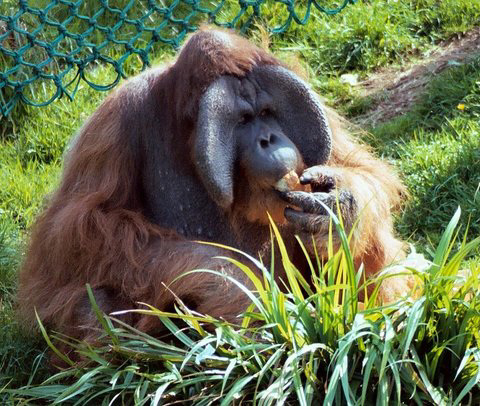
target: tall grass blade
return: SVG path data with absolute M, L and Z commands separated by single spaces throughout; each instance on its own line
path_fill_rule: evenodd
M 462 390 L 453 403 L 453 406 L 459 405 L 462 399 L 477 385 L 477 390 L 480 383 L 480 348 L 469 348 L 466 352 L 461 362 L 456 374 L 455 379 L 459 376 L 461 372 L 465 367 L 470 357 L 474 357 L 476 364 L 476 372 L 474 376 L 469 380 Z
M 454 215 L 447 226 L 443 234 L 439 244 L 435 252 L 433 264 L 437 266 L 432 267 L 432 271 L 436 271 L 442 268 L 446 261 L 448 256 L 449 249 L 452 239 L 453 234 L 458 223 L 460 219 L 461 212 L 461 208 L 458 207 Z
M 46 342 L 48 346 L 55 354 L 57 356 L 68 365 L 73 366 L 75 365 L 74 361 L 73 361 L 66 355 L 60 352 L 52 342 L 49 337 L 44 326 L 43 325 L 37 312 L 35 308 L 35 315 L 42 335 Z
M 240 379 L 235 382 L 232 386 L 230 390 L 227 394 L 222 400 L 223 401 L 219 404 L 222 406 L 228 406 L 235 402 L 233 401 L 241 397 L 241 392 L 244 387 L 251 381 L 257 377 L 254 375 L 247 375 Z
M 410 348 L 412 340 L 414 339 L 418 327 L 422 321 L 425 309 L 424 308 L 426 298 L 422 297 L 415 301 L 415 302 L 409 311 L 407 322 L 405 329 L 406 334 L 405 334 L 400 347 L 403 347 L 403 351 L 402 358 L 405 359 Z
M 299 300 L 303 302 L 304 298 L 299 282 L 299 272 L 295 272 L 296 270 L 294 266 L 291 262 L 285 245 L 278 229 L 272 218 L 269 215 L 270 224 L 276 238 L 277 243 L 280 253 L 284 269 L 287 276 L 288 282 L 293 294 Z

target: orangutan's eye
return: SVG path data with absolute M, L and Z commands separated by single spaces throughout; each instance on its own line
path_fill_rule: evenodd
M 254 117 L 253 114 L 249 113 L 244 113 L 246 114 L 243 114 L 239 121 L 240 124 L 246 124 L 252 121 Z

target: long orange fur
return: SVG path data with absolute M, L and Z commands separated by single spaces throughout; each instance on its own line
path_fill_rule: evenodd
M 164 124 L 174 137 L 172 153 L 179 156 L 179 165 L 191 165 L 188 159 L 193 138 L 199 98 L 208 86 L 221 75 L 243 76 L 259 64 L 282 64 L 272 55 L 240 37 L 225 31 L 214 33 L 202 29 L 188 40 L 174 63 L 166 67 L 151 70 L 143 74 L 133 87 L 129 82 L 113 92 L 83 126 L 68 154 L 60 186 L 50 198 L 47 206 L 34 225 L 26 258 L 20 273 L 18 298 L 20 314 L 29 325 L 35 325 L 34 308 L 46 325 L 80 338 L 90 337 L 92 324 L 86 304 L 85 284 L 89 283 L 94 289 L 105 289 L 106 297 L 101 304 L 105 311 L 135 308 L 137 302 L 145 302 L 162 309 L 170 308 L 174 299 L 170 289 L 179 297 L 196 306 L 198 311 L 232 320 L 248 306 L 247 298 L 229 283 L 210 274 L 196 273 L 171 284 L 180 275 L 195 268 L 214 269 L 231 274 L 248 284 L 245 277 L 230 264 L 214 257 L 220 250 L 189 241 L 170 230 L 162 229 L 149 221 L 143 213 L 140 184 L 137 175 L 139 168 L 138 152 L 126 134 L 120 130 L 118 117 L 128 110 L 127 93 L 133 99 L 151 91 L 165 102 L 158 108 L 167 109 L 170 119 Z M 402 255 L 402 242 L 394 237 L 391 213 L 402 201 L 404 187 L 389 166 L 376 158 L 366 147 L 357 142 L 342 128 L 341 119 L 329 110 L 328 114 L 333 133 L 333 152 L 328 166 L 338 174 L 340 186 L 350 190 L 358 202 L 361 217 L 353 235 L 357 264 L 364 263 L 367 276 L 375 275 L 380 269 Z M 267 223 L 265 206 L 273 212 L 282 213 L 270 199 L 257 206 L 261 193 L 245 184 L 245 194 L 239 197 L 229 218 L 238 230 L 243 228 L 248 219 Z M 404 279 L 396 279 L 386 284 L 382 291 L 385 301 L 408 288 Z M 156 328 L 155 321 L 139 315 L 128 320 L 145 331 Z M 253 241 L 258 241 L 258 252 L 268 250 L 269 244 L 255 235 L 247 235 Z M 293 235 L 286 235 L 286 240 L 294 241 Z

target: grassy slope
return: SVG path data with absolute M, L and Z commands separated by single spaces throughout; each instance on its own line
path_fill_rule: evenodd
M 470 223 L 470 237 L 480 236 L 480 56 L 464 66 L 451 69 L 432 81 L 427 91 L 411 112 L 373 129 L 370 139 L 379 152 L 394 160 L 405 180 L 412 194 L 411 200 L 400 221 L 399 228 L 404 235 L 413 234 L 413 241 L 430 239 L 435 245 L 438 241 L 439 234 L 457 206 L 461 205 L 464 212 L 464 223 Z M 457 107 L 462 104 L 466 107 L 463 111 Z
M 480 180 L 479 147 L 480 84 L 479 63 L 475 63 L 451 71 L 434 83 L 429 93 L 411 113 L 372 130 L 369 140 L 383 156 L 393 161 L 403 173 L 412 194 L 412 201 L 399 221 L 399 228 L 404 236 L 412 235 L 412 241 L 424 245 L 425 240 L 432 239 L 435 243 L 458 203 L 471 215 L 471 236 L 480 232 L 478 201 L 480 196 L 475 193 Z M 57 181 L 64 149 L 74 131 L 103 98 L 104 94 L 94 91 L 82 84 L 73 103 L 61 100 L 46 108 L 26 108 L 14 115 L 0 144 L 0 305 L 0 384 L 11 378 L 23 383 L 30 373 L 36 354 L 41 354 L 42 348 L 21 333 L 13 317 L 12 298 L 15 287 L 15 275 L 23 250 L 25 233 L 42 204 L 45 195 L 54 188 Z M 377 67 L 400 62 L 405 55 L 420 55 L 438 40 L 467 29 L 480 20 L 480 1 L 437 1 L 430 0 L 405 2 L 375 1 L 370 4 L 361 2 L 333 19 L 317 13 L 307 27 L 293 27 L 286 34 L 272 38 L 272 49 L 285 56 L 295 51 L 308 66 L 310 76 L 315 87 L 338 108 L 356 97 L 354 92 L 338 80 L 339 74 L 352 71 L 364 76 Z M 108 83 L 108 72 L 98 68 L 94 73 L 97 83 Z M 467 105 L 465 112 L 455 109 L 459 101 Z M 479 264 L 480 260 L 472 259 L 472 264 Z

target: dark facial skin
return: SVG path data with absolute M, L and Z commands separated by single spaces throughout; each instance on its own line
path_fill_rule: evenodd
M 238 154 L 240 163 L 246 172 L 248 177 L 256 179 L 258 183 L 272 186 L 287 173 L 293 170 L 297 170 L 302 160 L 297 148 L 293 143 L 283 132 L 275 118 L 274 112 L 267 106 L 262 106 L 258 112 L 258 108 L 249 110 L 244 112 L 235 129 L 234 134 L 237 141 Z
M 289 71 L 279 67 L 264 66 L 257 68 L 242 78 L 227 75 L 219 77 L 205 92 L 199 104 L 199 111 L 193 148 L 193 155 L 196 172 L 210 198 L 221 208 L 229 210 L 234 202 L 243 209 L 247 220 L 251 222 L 269 223 L 265 213 L 276 212 L 275 221 L 285 222 L 284 208 L 293 204 L 285 196 L 279 195 L 275 189 L 280 179 L 293 170 L 300 176 L 307 167 L 327 164 L 331 149 L 331 134 L 322 108 L 316 96 L 307 85 Z M 234 191 L 240 188 L 245 191 L 241 201 L 234 199 Z M 294 206 L 303 210 L 303 199 L 295 199 Z
M 249 180 L 253 181 L 268 193 L 282 177 L 291 171 L 296 171 L 303 185 L 310 185 L 313 193 L 298 191 L 282 192 L 274 191 L 275 196 L 290 206 L 285 209 L 284 215 L 287 221 L 300 233 L 314 234 L 320 232 L 329 221 L 330 216 L 326 208 L 335 210 L 337 201 L 347 214 L 355 211 L 355 202 L 351 194 L 347 191 L 335 192 L 336 181 L 334 177 L 325 172 L 325 167 L 315 166 L 305 170 L 302 157 L 296 146 L 283 131 L 277 120 L 271 97 L 251 79 L 245 79 L 237 82 L 236 113 L 237 124 L 234 129 L 233 136 L 237 146 L 237 153 L 238 159 Z

